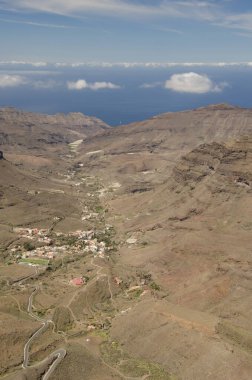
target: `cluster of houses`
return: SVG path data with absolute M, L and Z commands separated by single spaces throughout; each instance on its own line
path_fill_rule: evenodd
M 106 250 L 106 246 L 105 242 L 97 242 L 97 239 L 92 240 L 86 241 L 84 242 L 87 244 L 85 248 L 84 249 L 85 252 L 91 252 L 96 256 L 101 257 L 99 258 L 104 258 L 105 256 Z
M 54 259 L 55 257 L 59 257 L 65 254 L 69 251 L 69 247 L 65 246 L 59 246 L 61 247 L 55 246 L 42 246 L 44 247 L 39 247 L 34 249 L 30 251 L 25 251 L 27 252 L 22 253 L 22 258 L 37 258 Z M 74 253 L 73 250 L 72 253 Z
M 72 233 L 66 234 L 59 232 L 55 233 L 53 237 L 49 237 L 49 232 L 47 229 L 27 228 L 16 228 L 15 232 L 19 234 L 20 238 L 24 238 L 33 241 L 33 243 L 40 243 L 38 247 L 32 246 L 29 250 L 24 247 L 16 246 L 10 250 L 13 254 L 17 253 L 17 258 L 27 259 L 32 258 L 53 259 L 57 257 L 60 257 L 71 254 L 71 255 L 80 254 L 80 252 L 89 252 L 93 253 L 95 257 L 105 258 L 107 249 L 108 251 L 110 247 L 106 247 L 106 243 L 95 238 L 95 230 L 86 231 L 78 230 Z M 67 239 L 75 238 L 75 244 L 67 244 Z M 60 243 L 62 236 L 64 238 L 62 246 Z
M 48 231 L 47 229 L 29 228 L 14 228 L 14 232 L 19 234 L 20 237 L 46 244 L 46 245 L 50 245 L 52 243 L 52 239 L 48 237 Z
M 77 239 L 77 240 L 83 243 L 85 247 L 83 251 L 86 252 L 90 252 L 97 256 L 101 258 L 105 257 L 106 250 L 110 248 L 106 246 L 105 242 L 98 242 L 97 238 L 95 238 L 95 232 L 94 230 L 86 231 L 78 230 L 69 234 L 66 236 L 78 238 Z M 56 233 L 56 236 L 60 237 L 65 235 L 62 233 Z
M 90 240 L 94 237 L 95 233 L 95 231 L 93 230 L 86 231 L 78 230 L 74 232 L 68 234 L 68 236 L 72 236 L 78 238 L 80 240 Z M 64 234 L 62 233 L 56 233 L 56 236 L 64 236 Z
M 95 219 L 99 216 L 99 213 L 94 212 L 90 212 L 87 207 L 84 207 L 83 212 L 82 219 L 81 217 L 82 221 L 86 220 Z

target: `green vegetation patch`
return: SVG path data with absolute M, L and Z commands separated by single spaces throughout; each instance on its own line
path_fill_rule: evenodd
M 36 310 L 36 314 L 40 317 L 44 317 L 46 314 L 46 310 Z
M 106 342 L 101 345 L 101 353 L 103 358 L 105 362 L 113 366 L 118 366 L 116 365 L 120 364 L 121 360 L 126 360 L 128 357 L 123 351 L 119 344 L 118 343 L 113 341 L 114 342 Z
M 104 231 L 97 231 L 95 234 L 94 238 L 96 238 L 98 242 L 104 242 L 108 248 L 109 247 L 110 247 L 112 251 L 117 251 L 117 247 L 118 245 L 114 239 L 116 234 L 114 228 L 112 227 Z
M 133 298 L 139 298 L 143 292 L 143 290 L 141 289 L 137 289 L 135 290 L 130 293 L 132 299 Z
M 108 331 L 100 330 L 95 330 L 91 332 L 92 337 L 93 336 L 102 338 L 104 340 L 108 340 L 109 335 Z
M 228 340 L 237 345 L 243 349 L 251 353 L 252 351 L 252 333 L 249 331 L 237 326 L 230 324 L 232 323 L 224 322 L 220 322 L 217 327 L 216 329 L 219 334 L 227 338 Z
M 161 289 L 161 287 L 153 281 L 150 283 L 150 285 L 151 289 L 156 291 L 160 291 Z
M 96 205 L 95 210 L 96 213 L 100 213 L 104 212 L 104 210 L 102 206 L 97 206 Z
M 66 245 L 67 246 L 74 246 L 81 241 L 80 240 L 78 237 L 69 235 L 64 235 L 56 237 L 55 235 L 50 236 L 55 240 L 55 245 L 58 246 Z
M 133 376 L 131 377 L 148 375 L 148 379 L 157 380 L 171 380 L 171 378 L 169 374 L 157 364 L 150 363 L 144 360 L 136 359 L 129 359 L 121 363 L 120 367 L 120 371 L 121 371 L 128 376 Z
M 63 306 L 60 306 L 55 309 L 53 317 L 53 322 L 55 323 L 55 327 L 57 331 L 64 331 L 64 332 L 72 328 L 73 324 L 74 323 L 73 318 L 69 309 Z
M 18 262 L 30 264 L 39 265 L 47 266 L 49 262 L 50 261 L 46 259 L 32 258 L 23 258 L 25 259 L 20 259 L 20 261 Z
M 124 351 L 118 342 L 112 341 L 106 341 L 101 346 L 101 351 L 104 361 L 110 365 L 116 368 L 126 376 L 131 377 L 139 377 L 148 376 L 148 379 L 155 380 L 170 380 L 175 379 L 166 372 L 166 371 L 157 364 L 140 359 L 133 358 Z

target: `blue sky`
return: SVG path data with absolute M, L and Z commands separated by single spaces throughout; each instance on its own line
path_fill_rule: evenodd
M 248 0 L 154 0 L 21 0 L 0 0 L 0 45 L 2 61 L 20 60 L 27 61 L 68 62 L 212 62 L 252 61 L 252 2 Z

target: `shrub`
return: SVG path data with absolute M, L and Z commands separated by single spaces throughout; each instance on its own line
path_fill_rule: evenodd
M 161 289 L 161 287 L 153 281 L 154 282 L 151 282 L 150 286 L 153 290 L 158 291 L 162 290 Z
M 25 242 L 24 245 L 23 244 L 25 250 L 27 251 L 31 251 L 35 249 L 35 246 L 30 242 Z

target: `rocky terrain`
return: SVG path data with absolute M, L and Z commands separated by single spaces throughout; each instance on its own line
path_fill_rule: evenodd
M 85 142 L 80 148 L 80 155 L 83 154 L 82 159 L 91 161 L 93 157 L 92 152 L 98 151 L 96 156 L 99 156 L 99 167 L 97 164 L 97 158 L 93 163 L 94 168 L 103 169 L 109 162 L 109 168 L 112 172 L 114 165 L 117 175 L 131 174 L 131 175 L 156 169 L 155 177 L 159 175 L 163 168 L 165 169 L 164 179 L 167 178 L 167 170 L 172 168 L 176 160 L 184 154 L 189 152 L 198 145 L 211 142 L 225 142 L 229 140 L 234 139 L 239 136 L 252 134 L 252 109 L 244 109 L 224 104 L 220 104 L 194 110 L 175 113 L 166 113 L 145 121 L 115 128 L 107 130 L 103 135 L 94 138 L 90 137 Z
M 67 115 L 62 114 L 50 115 L 38 114 L 20 111 L 14 108 L 0 108 L 0 145 L 5 152 L 6 156 L 13 162 L 32 167 L 43 166 L 47 167 L 57 165 L 56 162 L 52 164 L 52 160 L 60 155 L 67 155 L 69 152 L 68 148 L 70 143 L 80 143 L 88 137 L 98 135 L 110 128 L 107 124 L 97 118 L 86 116 L 80 113 L 71 113 Z
M 251 236 L 252 196 L 252 110 L 221 104 L 195 110 L 161 115 L 141 123 L 111 128 L 96 119 L 87 119 L 83 115 L 57 116 L 38 116 L 10 109 L 3 109 L 0 124 L 2 135 L 0 150 L 4 152 L 5 159 L 0 160 L 0 245 L 1 249 L 0 288 L 1 349 L 0 375 L 8 380 L 23 379 L 98 379 L 237 380 L 250 380 L 252 376 L 251 290 L 252 286 Z M 28 138 L 31 123 L 34 134 Z

